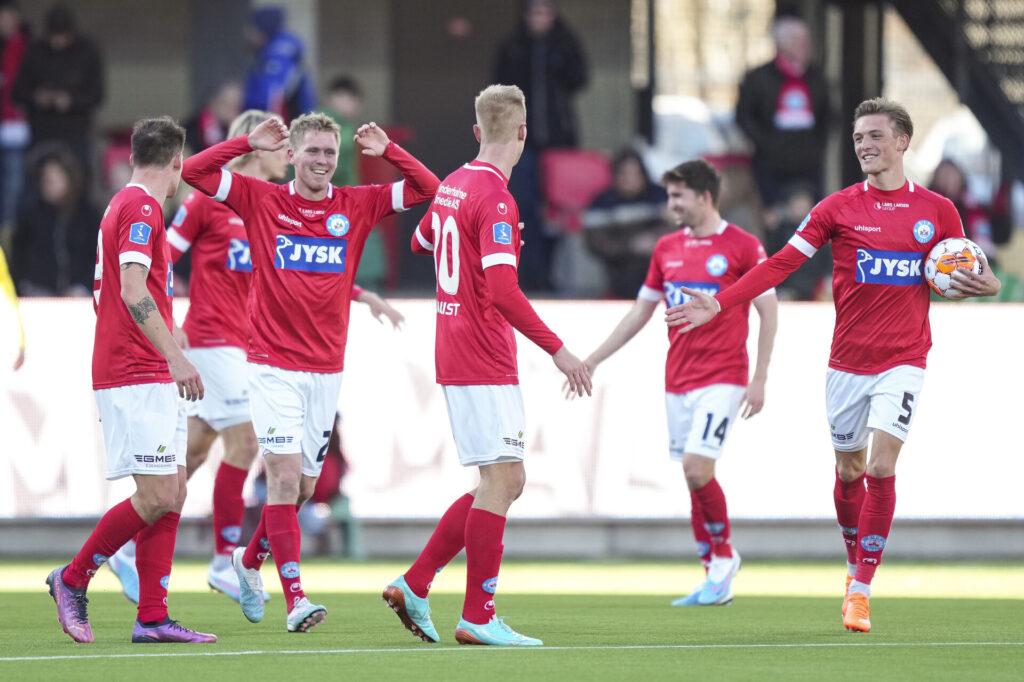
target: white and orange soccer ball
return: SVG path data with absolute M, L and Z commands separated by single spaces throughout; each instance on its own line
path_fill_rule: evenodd
M 958 291 L 951 288 L 952 274 L 958 267 L 980 274 L 982 270 L 982 252 L 979 246 L 967 238 L 958 237 L 944 239 L 935 245 L 925 258 L 924 262 L 923 275 L 925 281 L 931 289 L 941 296 L 948 299 L 961 299 L 965 297 Z

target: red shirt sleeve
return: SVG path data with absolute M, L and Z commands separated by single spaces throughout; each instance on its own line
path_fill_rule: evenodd
M 533 342 L 550 354 L 557 352 L 563 345 L 562 341 L 544 324 L 519 288 L 516 271 L 513 267 L 505 265 L 498 265 L 485 268 L 484 272 L 492 304 L 512 326 Z
M 797 269 L 807 260 L 807 256 L 791 244 L 787 245 L 771 257 L 757 265 L 746 273 L 738 280 L 715 297 L 723 310 L 749 301 L 765 291 L 780 284 L 791 273 Z
M 432 213 L 428 210 L 415 229 L 411 239 L 411 249 L 414 254 L 425 255 L 429 255 L 433 253 L 433 231 L 429 224 Z
M 397 168 L 403 176 L 401 203 L 393 199 L 393 208 L 395 212 L 405 210 L 433 198 L 440 183 L 436 175 L 408 152 L 393 142 L 390 142 L 382 157 Z
M 202 195 L 197 192 L 191 192 L 179 207 L 167 231 L 168 242 L 170 249 L 172 262 L 176 263 L 184 253 L 188 251 L 195 241 L 204 222 L 202 215 L 202 206 L 199 199 Z
M 364 291 L 362 287 L 357 284 L 353 284 L 350 297 L 350 300 L 357 301 Z
M 223 168 L 229 161 L 243 154 L 253 151 L 248 142 L 246 136 L 239 136 L 213 146 L 185 160 L 182 172 L 182 179 L 191 186 L 220 201 L 224 201 L 231 186 L 230 172 Z

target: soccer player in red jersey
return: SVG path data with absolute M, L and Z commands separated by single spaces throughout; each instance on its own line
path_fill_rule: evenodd
M 741 411 L 745 419 L 757 414 L 763 407 L 768 366 L 777 326 L 778 303 L 773 288 L 752 300 L 760 320 L 756 366 L 749 385 L 747 347 L 749 304 L 737 306 L 706 328 L 686 337 L 669 330 L 670 343 L 666 364 L 666 396 L 671 460 L 681 462 L 691 498 L 691 522 L 700 558 L 707 571 L 707 578 L 691 595 L 672 601 L 673 606 L 722 605 L 732 602 L 731 581 L 741 565 L 739 553 L 732 547 L 725 495 L 715 477 L 715 461 L 721 456 L 724 442 Z M 721 180 L 717 171 L 705 160 L 692 160 L 665 173 L 662 179 L 668 193 L 668 208 L 680 230 L 661 238 L 656 244 L 646 278 L 633 305 L 609 336 L 585 361 L 590 373 L 640 331 L 663 299 L 672 307 L 688 299 L 683 286 L 710 294 L 721 292 L 767 257 L 759 239 L 722 219 L 716 207 Z
M 300 533 L 295 509 L 311 495 L 328 445 L 341 383 L 353 278 L 369 231 L 382 218 L 432 198 L 438 179 L 372 122 L 359 128 L 354 139 L 367 155 L 381 156 L 401 170 L 404 180 L 390 184 L 338 188 L 329 184 L 337 163 L 339 136 L 337 125 L 321 113 L 297 117 L 288 129 L 277 119 L 267 119 L 247 136 L 232 138 L 186 160 L 182 176 L 187 182 L 231 208 L 245 222 L 253 268 L 249 300 L 249 388 L 253 425 L 267 466 L 268 500 L 259 526 L 247 548 L 237 547 L 231 559 L 239 577 L 240 603 L 247 618 L 255 623 L 263 618 L 263 598 L 259 567 L 270 552 L 274 557 L 286 597 L 287 631 L 305 632 L 325 619 L 326 608 L 310 603 L 301 586 L 299 561 Z M 295 168 L 295 180 L 282 187 L 221 168 L 232 159 L 255 150 L 275 151 L 288 145 L 288 158 Z
M 832 242 L 836 320 L 826 382 L 826 406 L 836 460 L 834 495 L 837 517 L 847 548 L 847 587 L 842 609 L 844 626 L 850 631 L 870 631 L 870 585 L 886 544 L 895 506 L 895 463 L 910 429 L 923 382 L 926 357 L 932 341 L 928 319 L 929 289 L 922 280 L 922 259 L 939 240 L 965 234 L 952 202 L 906 179 L 902 162 L 914 129 L 909 115 L 901 104 L 881 98 L 863 101 L 854 112 L 853 146 L 867 180 L 825 197 L 808 215 L 785 247 L 717 296 L 683 289 L 694 298 L 665 312 L 667 323 L 687 332 L 782 281 L 827 242 Z M 995 296 L 1001 285 L 983 260 L 982 274 L 958 269 L 953 286 L 968 296 Z
M 522 152 L 527 133 L 525 98 L 518 86 L 489 85 L 475 100 L 477 122 L 473 129 L 480 146 L 478 157 L 450 174 L 438 188 L 433 203 L 412 237 L 413 252 L 434 255 L 437 281 L 435 362 L 438 382 L 442 387 L 461 464 L 479 468 L 480 482 L 474 490 L 456 500 L 445 513 L 426 546 L 410 569 L 386 587 L 382 596 L 412 633 L 425 641 L 440 641 L 430 618 L 427 596 L 433 577 L 465 546 L 467 557 L 467 584 L 462 616 L 454 635 L 460 644 L 540 645 L 542 641 L 516 633 L 496 616 L 494 603 L 507 510 L 522 491 L 526 480 L 523 462 L 525 419 L 518 377 L 514 328 L 549 353 L 575 393 L 591 392 L 586 368 L 542 322 L 518 287 L 517 274 L 521 245 L 517 206 L 507 188 L 508 179 Z
M 113 480 L 133 475 L 137 492 L 106 512 L 71 564 L 51 572 L 47 578 L 63 629 L 77 642 L 94 641 L 87 613 L 86 589 L 92 576 L 120 546 L 138 533 L 139 605 L 131 641 L 139 643 L 159 642 L 214 643 L 217 637 L 185 629 L 167 616 L 167 591 L 179 517 L 186 493 L 185 456 L 186 420 L 182 399 L 201 400 L 205 391 L 199 374 L 172 336 L 170 255 L 163 227 L 162 200 L 175 194 L 181 177 L 184 130 L 169 117 L 141 120 L 134 125 L 131 141 L 133 170 L 130 183 L 113 197 L 101 220 L 96 258 L 94 296 L 97 319 L 93 358 L 93 382 L 107 450 L 107 478 Z

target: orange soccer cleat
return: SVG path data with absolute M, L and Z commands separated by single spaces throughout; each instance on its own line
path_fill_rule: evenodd
M 841 612 L 842 616 L 845 617 L 847 611 L 849 600 L 849 587 L 854 577 L 847 575 L 846 579 L 845 586 L 844 598 L 842 603 Z
M 853 593 L 848 596 L 847 603 L 847 608 L 843 618 L 843 623 L 847 630 L 859 632 L 869 632 L 871 627 L 869 616 L 870 612 L 870 606 L 868 597 L 860 593 Z

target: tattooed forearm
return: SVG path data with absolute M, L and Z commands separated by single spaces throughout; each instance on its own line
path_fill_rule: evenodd
M 136 323 L 140 325 L 144 324 L 150 313 L 154 312 L 158 310 L 157 306 L 154 300 L 151 296 L 147 295 L 136 304 L 127 304 L 128 309 Z

